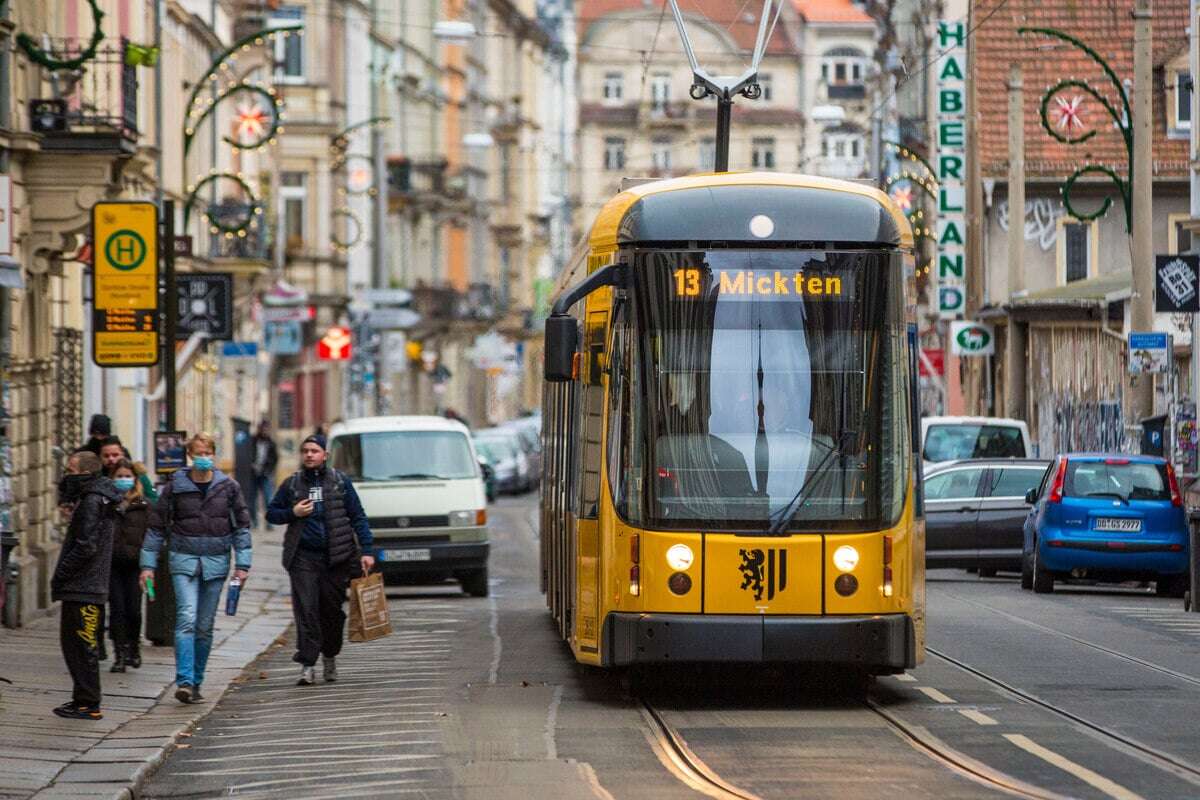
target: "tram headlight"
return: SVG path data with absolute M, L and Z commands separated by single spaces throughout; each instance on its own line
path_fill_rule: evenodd
M 856 568 L 859 562 L 859 552 L 852 546 L 848 545 L 844 545 L 839 547 L 834 551 L 833 558 L 834 565 L 842 572 L 851 572 Z
M 680 572 L 688 570 L 694 561 L 694 555 L 692 550 L 687 544 L 676 544 L 667 549 L 666 558 L 669 567 L 673 570 Z

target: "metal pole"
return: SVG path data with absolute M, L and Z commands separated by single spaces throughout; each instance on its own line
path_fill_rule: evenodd
M 715 164 L 715 172 L 727 172 L 729 168 L 730 133 L 733 102 L 726 92 L 718 95 Z
M 1132 262 L 1133 285 L 1131 323 L 1133 331 L 1152 331 L 1154 324 L 1154 282 L 1152 196 L 1152 103 L 1153 86 L 1151 47 L 1152 41 L 1151 0 L 1137 0 L 1134 12 L 1134 84 L 1132 110 L 1132 123 L 1134 144 L 1132 170 Z M 1154 381 L 1152 376 L 1140 376 L 1131 388 L 1131 409 L 1135 424 L 1154 413 Z
M 176 428 L 176 382 L 175 345 L 178 311 L 178 298 L 176 286 L 174 246 L 175 228 L 175 201 L 166 199 L 162 206 L 162 257 L 164 276 L 164 296 L 165 312 L 164 319 L 162 368 L 165 390 L 166 429 L 173 432 Z
M 1196 28 L 1200 20 L 1200 0 L 1190 0 L 1189 42 L 1190 46 L 1189 59 L 1192 88 L 1190 96 L 1190 119 L 1197 120 L 1200 116 L 1200 94 L 1196 89 L 1200 81 L 1200 29 Z M 1200 314 L 1193 314 L 1191 321 L 1191 394 L 1194 419 L 1200 420 L 1200 356 L 1195 352 L 1200 345 Z M 1193 166 L 1190 181 L 1190 215 L 1193 220 L 1200 217 L 1200 172 Z M 1193 163 L 1200 148 L 1200 123 L 1194 122 L 1190 127 L 1190 144 Z M 1190 252 L 1200 252 L 1197 239 L 1197 232 L 1193 230 Z M 1193 455 L 1196 464 L 1193 472 L 1200 476 L 1200 452 Z M 1200 579 L 1193 571 L 1193 582 Z
M 1008 86 L 1009 104 L 1008 110 L 1009 150 L 1008 187 L 1009 224 L 1008 237 L 1008 297 L 1012 298 L 1024 288 L 1023 250 L 1024 246 L 1024 217 L 1025 195 L 1023 85 L 1021 64 L 1015 63 L 1010 66 Z M 1024 420 L 1025 376 L 1027 366 L 1025 356 L 1025 336 L 1010 309 L 1006 336 L 1004 390 L 1004 415 Z

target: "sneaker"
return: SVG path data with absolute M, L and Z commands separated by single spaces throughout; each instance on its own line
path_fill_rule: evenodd
M 98 706 L 87 706 L 79 705 L 73 701 L 69 701 L 53 709 L 53 713 L 64 718 L 75 719 L 98 720 L 102 719 L 102 715 Z
M 336 682 L 338 676 L 337 675 L 336 661 L 335 657 L 323 657 L 323 678 L 325 682 Z
M 298 686 L 310 686 L 315 684 L 315 668 L 312 666 L 302 666 L 301 673 L 297 683 Z
M 174 696 L 180 702 L 186 704 L 192 704 L 193 689 L 190 685 L 182 684 L 177 687 Z
M 200 691 L 200 687 L 198 685 L 191 688 L 191 703 L 199 703 L 205 700 Z

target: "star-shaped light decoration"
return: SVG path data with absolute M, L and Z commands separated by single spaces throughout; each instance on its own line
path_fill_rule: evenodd
M 909 186 L 895 186 L 891 192 L 891 198 L 896 205 L 906 214 L 912 210 L 914 203 L 914 198 L 913 189 Z
M 233 121 L 233 138 L 243 144 L 256 142 L 261 140 L 268 130 L 270 116 L 257 102 L 250 101 L 238 104 Z
M 1060 96 L 1054 98 L 1055 106 L 1052 113 L 1056 126 L 1066 137 L 1073 138 L 1085 129 L 1085 121 L 1082 106 L 1084 99 L 1083 95 L 1075 95 L 1068 99 Z

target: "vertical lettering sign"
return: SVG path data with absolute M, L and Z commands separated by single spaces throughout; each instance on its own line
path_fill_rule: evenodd
M 159 251 L 158 208 L 151 202 L 106 202 L 95 203 L 92 210 L 92 235 L 94 258 L 92 274 L 93 318 L 93 360 L 100 367 L 139 367 L 156 365 L 159 359 L 159 329 L 158 325 L 159 281 L 158 259 Z
M 965 208 L 966 192 L 966 53 L 967 31 L 965 22 L 940 20 L 937 24 L 937 44 L 940 57 L 936 62 L 935 81 L 936 89 L 935 130 L 936 152 L 936 171 L 938 182 L 936 295 L 939 318 L 952 320 L 965 312 L 966 242 Z

